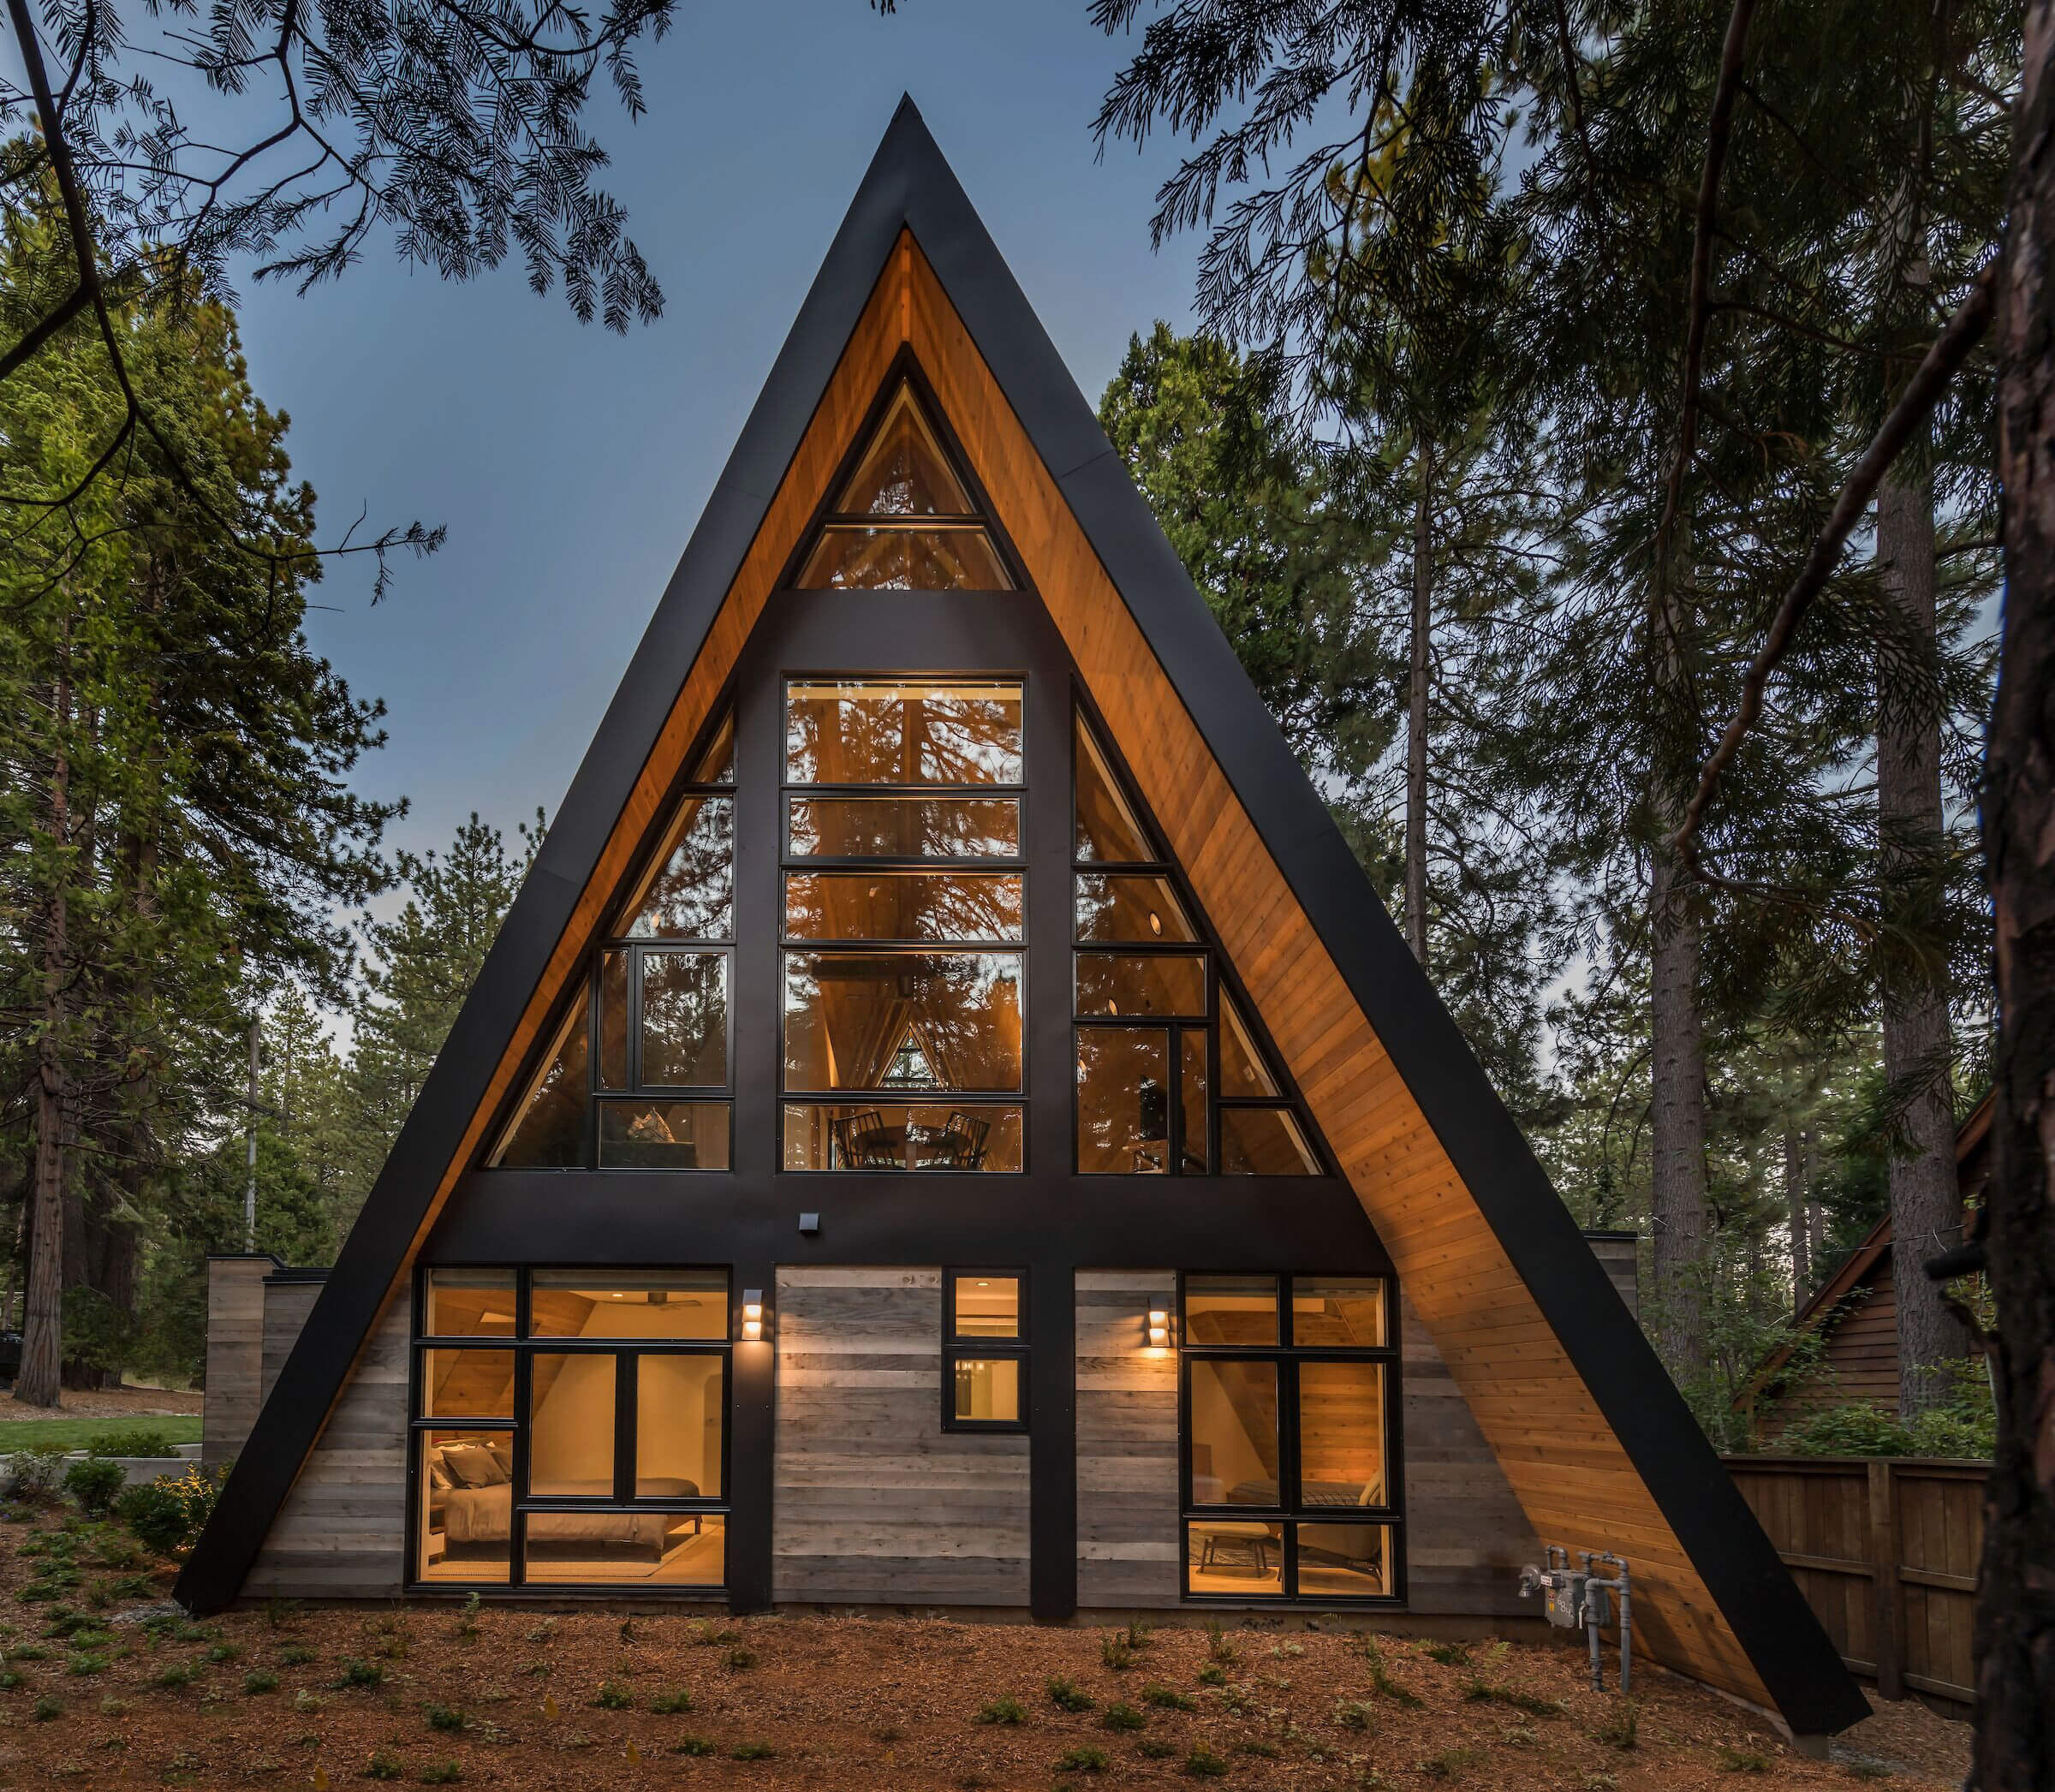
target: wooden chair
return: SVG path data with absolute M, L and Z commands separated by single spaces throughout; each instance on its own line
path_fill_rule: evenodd
M 854 1112 L 833 1122 L 833 1131 L 846 1166 L 860 1168 L 899 1168 L 899 1157 L 887 1135 L 880 1111 L 873 1110 Z
M 986 1153 L 990 1122 L 957 1110 L 951 1110 L 936 1142 L 950 1169 L 974 1170 L 981 1169 Z

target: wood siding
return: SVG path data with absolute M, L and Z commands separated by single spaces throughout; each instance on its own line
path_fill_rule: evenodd
M 366 1349 L 363 1351 L 321 1437 L 274 1523 L 243 1587 L 246 1597 L 389 1597 L 399 1594 L 403 1575 L 410 1303 L 395 1301 Z
M 209 1261 L 207 1329 L 201 1461 L 210 1469 L 218 1468 L 240 1454 L 269 1384 L 263 1378 L 265 1276 L 279 1266 L 267 1255 L 211 1258 Z
M 322 1278 L 297 1273 L 284 1277 L 274 1275 L 267 1279 L 265 1287 L 261 1384 L 262 1398 L 268 1399 L 285 1361 L 299 1336 L 322 1286 Z
M 1167 1607 L 1180 1602 L 1177 1360 L 1174 1350 L 1149 1354 L 1146 1348 L 1147 1314 L 1152 1308 L 1175 1309 L 1176 1277 L 1172 1271 L 1079 1271 L 1075 1275 L 1077 1491 L 1077 1597 L 1080 1608 Z
M 775 1312 L 777 1366 L 772 1594 L 777 1603 L 1025 1606 L 1028 1602 L 1028 1438 L 1023 1434 L 944 1432 L 941 1424 L 941 1270 L 921 1268 L 781 1268 Z

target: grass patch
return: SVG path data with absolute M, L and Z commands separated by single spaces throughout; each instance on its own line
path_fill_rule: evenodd
M 184 1663 L 173 1663 L 166 1665 L 156 1675 L 151 1683 L 161 1688 L 176 1689 L 189 1686 L 196 1676 L 196 1670 L 191 1664 Z
M 384 1679 L 384 1670 L 377 1664 L 351 1658 L 343 1663 L 342 1676 L 335 1683 L 338 1688 L 372 1688 L 381 1685 Z
M 1051 1701 L 1063 1710 L 1073 1712 L 1081 1712 L 1093 1709 L 1096 1701 L 1066 1676 L 1057 1676 L 1051 1678 L 1046 1683 L 1046 1692 Z
M 1360 1730 L 1369 1730 L 1374 1727 L 1374 1709 L 1367 1700 L 1344 1700 L 1337 1701 L 1333 1712 L 1334 1721 L 1343 1727 Z
M 774 1759 L 777 1752 L 771 1745 L 759 1741 L 745 1741 L 734 1746 L 730 1752 L 730 1758 L 738 1761 L 748 1761 Z
M 1027 1712 L 1018 1699 L 1010 1695 L 1004 1695 L 981 1706 L 975 1716 L 975 1721 L 983 1724 L 1019 1725 L 1026 1721 Z
M 438 1703 L 429 1703 L 424 1708 L 424 1715 L 430 1729 L 448 1733 L 461 1732 L 465 1727 L 466 1719 L 461 1710 Z
M 1243 1739 L 1236 1745 L 1238 1752 L 1266 1759 L 1278 1759 L 1282 1752 L 1276 1743 L 1260 1738 Z
M 1191 1749 L 1183 1764 L 1183 1771 L 1191 1777 L 1210 1777 L 1224 1776 L 1228 1771 L 1228 1762 L 1202 1744 Z
M 1197 1709 L 1197 1701 L 1189 1695 L 1164 1685 L 1151 1683 L 1141 1688 L 1141 1697 L 1146 1704 L 1164 1709 L 1189 1712 Z
M 244 1652 L 241 1647 L 233 1643 L 223 1642 L 216 1644 L 208 1650 L 206 1658 L 209 1662 L 218 1664 L 231 1664 L 241 1659 Z
M 1559 1701 L 1541 1697 L 1474 1677 L 1466 1685 L 1464 1694 L 1466 1703 L 1498 1703 L 1536 1717 L 1560 1717 L 1566 1714 L 1567 1707 Z
M 718 1753 L 718 1745 L 707 1739 L 694 1735 L 689 1735 L 670 1747 L 670 1752 L 674 1754 L 689 1757 L 710 1757 Z
M 1108 1758 L 1101 1749 L 1087 1745 L 1082 1745 L 1068 1751 L 1055 1762 L 1055 1771 L 1099 1772 L 1105 1768 Z
M 452 1784 L 461 1782 L 463 1777 L 461 1764 L 455 1759 L 451 1759 L 430 1765 L 423 1769 L 419 1777 L 420 1783 L 426 1784 Z
M 1723 1771 L 1757 1774 L 1768 1773 L 1772 1765 L 1770 1757 L 1757 1751 L 1735 1748 L 1722 1745 L 1718 1750 L 1718 1765 Z
M 1444 1642 L 1426 1642 L 1421 1646 L 1421 1652 L 1429 1658 L 1444 1665 L 1466 1666 L 1470 1663 L 1470 1649 L 1468 1644 L 1456 1641 Z
M 276 1692 L 279 1683 L 276 1674 L 267 1670 L 253 1670 L 245 1676 L 244 1689 L 245 1694 L 259 1695 Z
M 152 1419 L 147 1428 L 113 1426 L 106 1419 L 74 1418 L 51 1420 L 9 1420 L 0 1421 L 0 1455 L 24 1449 L 50 1449 L 65 1451 L 91 1450 L 99 1442 L 159 1441 L 173 1444 L 200 1442 L 203 1420 L 197 1415 L 166 1415 Z M 106 1456 L 146 1453 L 108 1448 L 93 1453 Z
M 632 1710 L 634 1704 L 633 1695 L 616 1682 L 610 1680 L 602 1682 L 592 1702 L 595 1706 L 614 1711 Z
M 1145 1737 L 1137 1741 L 1137 1751 L 1142 1757 L 1152 1759 L 1164 1759 L 1173 1756 L 1176 1752 L 1174 1745 L 1161 1739 Z
M 1107 1708 L 1101 1720 L 1104 1728 L 1118 1731 L 1136 1731 L 1147 1727 L 1147 1715 L 1123 1702 L 1117 1702 Z
M 653 1714 L 671 1715 L 688 1712 L 694 1707 L 689 1692 L 681 1689 L 657 1694 L 652 1698 L 648 1708 Z

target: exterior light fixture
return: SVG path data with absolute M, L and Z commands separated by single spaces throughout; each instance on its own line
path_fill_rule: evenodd
M 762 1289 L 746 1289 L 743 1293 L 742 1333 L 744 1342 L 761 1342 L 764 1335 L 764 1297 Z
M 1168 1349 L 1170 1342 L 1169 1313 L 1165 1309 L 1151 1309 L 1147 1317 L 1148 1346 L 1152 1354 L 1159 1354 Z

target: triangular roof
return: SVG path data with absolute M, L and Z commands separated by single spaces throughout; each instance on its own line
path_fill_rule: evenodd
M 205 1610 L 233 1599 L 361 1351 L 526 1058 L 748 637 L 899 353 L 914 353 L 1121 750 L 1309 1106 L 1540 1537 L 1629 1557 L 1642 1646 L 1677 1670 L 1779 1709 L 1796 1732 L 1831 1732 L 1867 1713 L 1861 1695 L 1386 914 L 908 99 L 902 102 L 510 914 L 178 1583 L 181 1599 Z

